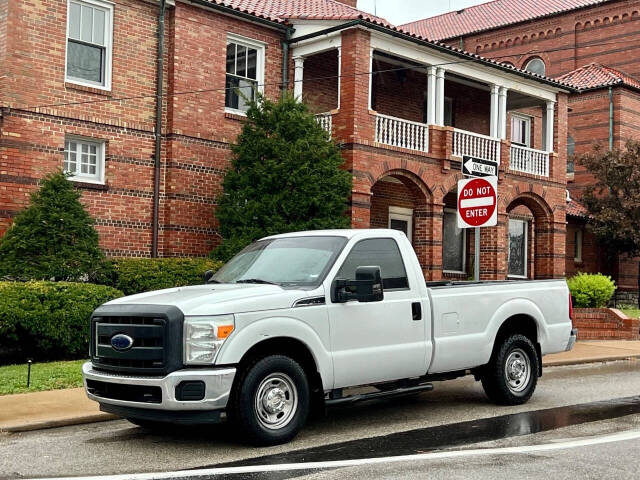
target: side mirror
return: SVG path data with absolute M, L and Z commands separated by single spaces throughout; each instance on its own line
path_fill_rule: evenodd
M 355 280 L 341 279 L 337 279 L 333 282 L 332 295 L 332 301 L 335 303 L 344 303 L 351 300 L 355 300 L 361 303 L 382 301 L 384 297 L 383 286 L 380 267 L 376 266 L 361 266 L 356 269 Z
M 209 281 L 213 276 L 215 272 L 212 270 L 207 270 L 203 275 L 203 279 L 205 284 L 209 282 Z

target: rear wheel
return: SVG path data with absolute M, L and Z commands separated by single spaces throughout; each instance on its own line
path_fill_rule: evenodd
M 495 348 L 489 363 L 485 368 L 484 373 L 481 378 L 483 387 L 488 397 L 496 403 L 504 405 L 517 405 L 525 403 L 530 399 L 537 385 L 539 359 L 534 346 L 529 338 L 519 334 L 515 334 L 506 338 Z
M 286 356 L 275 355 L 255 360 L 241 372 L 233 391 L 229 404 L 228 413 L 231 421 L 238 427 L 245 438 L 251 443 L 257 445 L 273 445 L 287 442 L 294 438 L 306 421 L 309 413 L 310 395 L 308 380 L 302 367 L 294 360 Z

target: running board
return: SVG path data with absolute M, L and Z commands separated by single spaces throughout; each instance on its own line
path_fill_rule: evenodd
M 333 406 L 348 405 L 364 401 L 396 397 L 424 392 L 433 390 L 433 384 L 425 384 L 411 387 L 401 388 L 389 391 L 377 392 L 362 394 L 360 394 L 333 399 L 329 399 L 325 400 L 325 406 Z

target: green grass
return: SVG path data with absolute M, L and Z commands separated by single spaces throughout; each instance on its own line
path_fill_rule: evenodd
M 78 360 L 74 361 L 65 361 L 45 363 L 33 363 L 31 369 L 31 383 L 29 388 L 26 387 L 27 379 L 27 364 L 4 366 L 0 367 L 0 395 L 69 388 L 82 387 L 82 382 L 81 365 L 87 360 Z
M 640 309 L 636 307 L 628 306 L 623 306 L 619 307 L 619 311 L 620 310 L 629 317 L 632 318 L 640 318 Z

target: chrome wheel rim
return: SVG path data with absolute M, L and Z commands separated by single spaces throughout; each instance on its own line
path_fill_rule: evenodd
M 505 367 L 505 378 L 509 389 L 515 393 L 522 393 L 527 387 L 531 377 L 531 366 L 529 357 L 523 350 L 518 348 L 511 351 L 506 360 Z
M 256 393 L 254 405 L 256 416 L 260 424 L 265 428 L 273 430 L 282 428 L 289 424 L 297 410 L 298 400 L 297 392 L 294 383 L 288 375 L 281 373 L 274 373 L 265 378 L 260 384 Z

